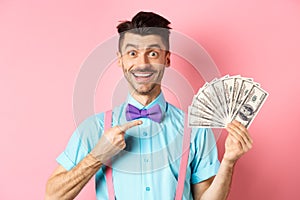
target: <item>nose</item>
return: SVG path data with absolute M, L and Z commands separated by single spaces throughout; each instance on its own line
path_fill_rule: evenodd
M 147 66 L 149 64 L 149 60 L 146 54 L 145 53 L 141 53 L 138 57 L 138 61 L 137 65 L 143 67 L 143 66 Z

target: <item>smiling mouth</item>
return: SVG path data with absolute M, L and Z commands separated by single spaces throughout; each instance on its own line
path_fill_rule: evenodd
M 136 82 L 136 83 L 141 84 L 148 84 L 148 83 L 153 81 L 154 72 L 148 72 L 150 71 L 144 72 L 142 72 L 138 71 L 140 72 L 135 71 L 137 72 L 132 72 L 132 74 Z
M 150 72 L 146 72 L 140 73 L 142 72 L 138 72 L 134 73 L 131 73 L 135 76 L 133 77 L 140 78 L 148 78 L 152 76 L 153 75 L 152 71 L 150 74 Z

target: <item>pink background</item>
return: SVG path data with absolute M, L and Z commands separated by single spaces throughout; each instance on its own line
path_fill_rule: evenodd
M 299 172 L 299 141 L 300 105 L 300 85 L 298 80 L 300 73 L 300 2 L 295 0 L 263 0 L 241 1 L 237 0 L 181 1 L 177 4 L 173 1 L 152 0 L 147 2 L 127 0 L 118 2 L 111 0 L 104 3 L 97 1 L 27 1 L 1 0 L 0 5 L 0 90 L 1 94 L 0 105 L 1 136 L 0 145 L 1 160 L 0 175 L 0 199 L 43 199 L 46 180 L 57 165 L 55 159 L 64 148 L 75 126 L 72 107 L 72 98 L 75 81 L 83 61 L 96 46 L 116 33 L 115 27 L 119 20 L 129 19 L 139 10 L 155 11 L 170 19 L 173 28 L 191 37 L 204 47 L 216 63 L 222 75 L 229 74 L 239 74 L 253 78 L 271 94 L 250 129 L 254 142 L 254 148 L 239 161 L 236 167 L 229 200 L 299 199 L 298 181 L 300 177 Z M 78 199 L 93 199 L 93 187 L 90 183 Z M 105 101 L 97 110 L 102 111 L 109 108 L 109 103 Z M 222 143 L 226 134 L 222 134 L 219 143 L 221 155 L 223 151 Z M 194 87 L 200 87 L 200 83 L 195 83 Z M 167 97 L 172 101 L 172 96 Z

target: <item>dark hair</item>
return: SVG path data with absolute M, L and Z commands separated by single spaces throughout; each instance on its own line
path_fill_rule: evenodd
M 121 44 L 124 38 L 125 33 L 129 32 L 130 33 L 138 34 L 143 36 L 146 35 L 157 35 L 161 36 L 162 40 L 166 47 L 166 50 L 169 50 L 169 37 L 170 33 L 169 29 L 171 29 L 169 26 L 170 22 L 168 20 L 161 16 L 155 13 L 151 12 L 144 12 L 142 11 L 138 13 L 132 18 L 132 21 L 125 21 L 119 24 L 117 27 L 119 35 L 119 52 L 121 52 Z

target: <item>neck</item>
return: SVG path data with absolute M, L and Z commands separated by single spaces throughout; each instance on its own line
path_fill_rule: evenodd
M 152 102 L 161 92 L 161 90 L 159 87 L 158 89 L 154 89 L 154 90 L 146 94 L 141 94 L 134 91 L 130 91 L 131 94 L 133 98 L 143 105 L 146 106 Z

